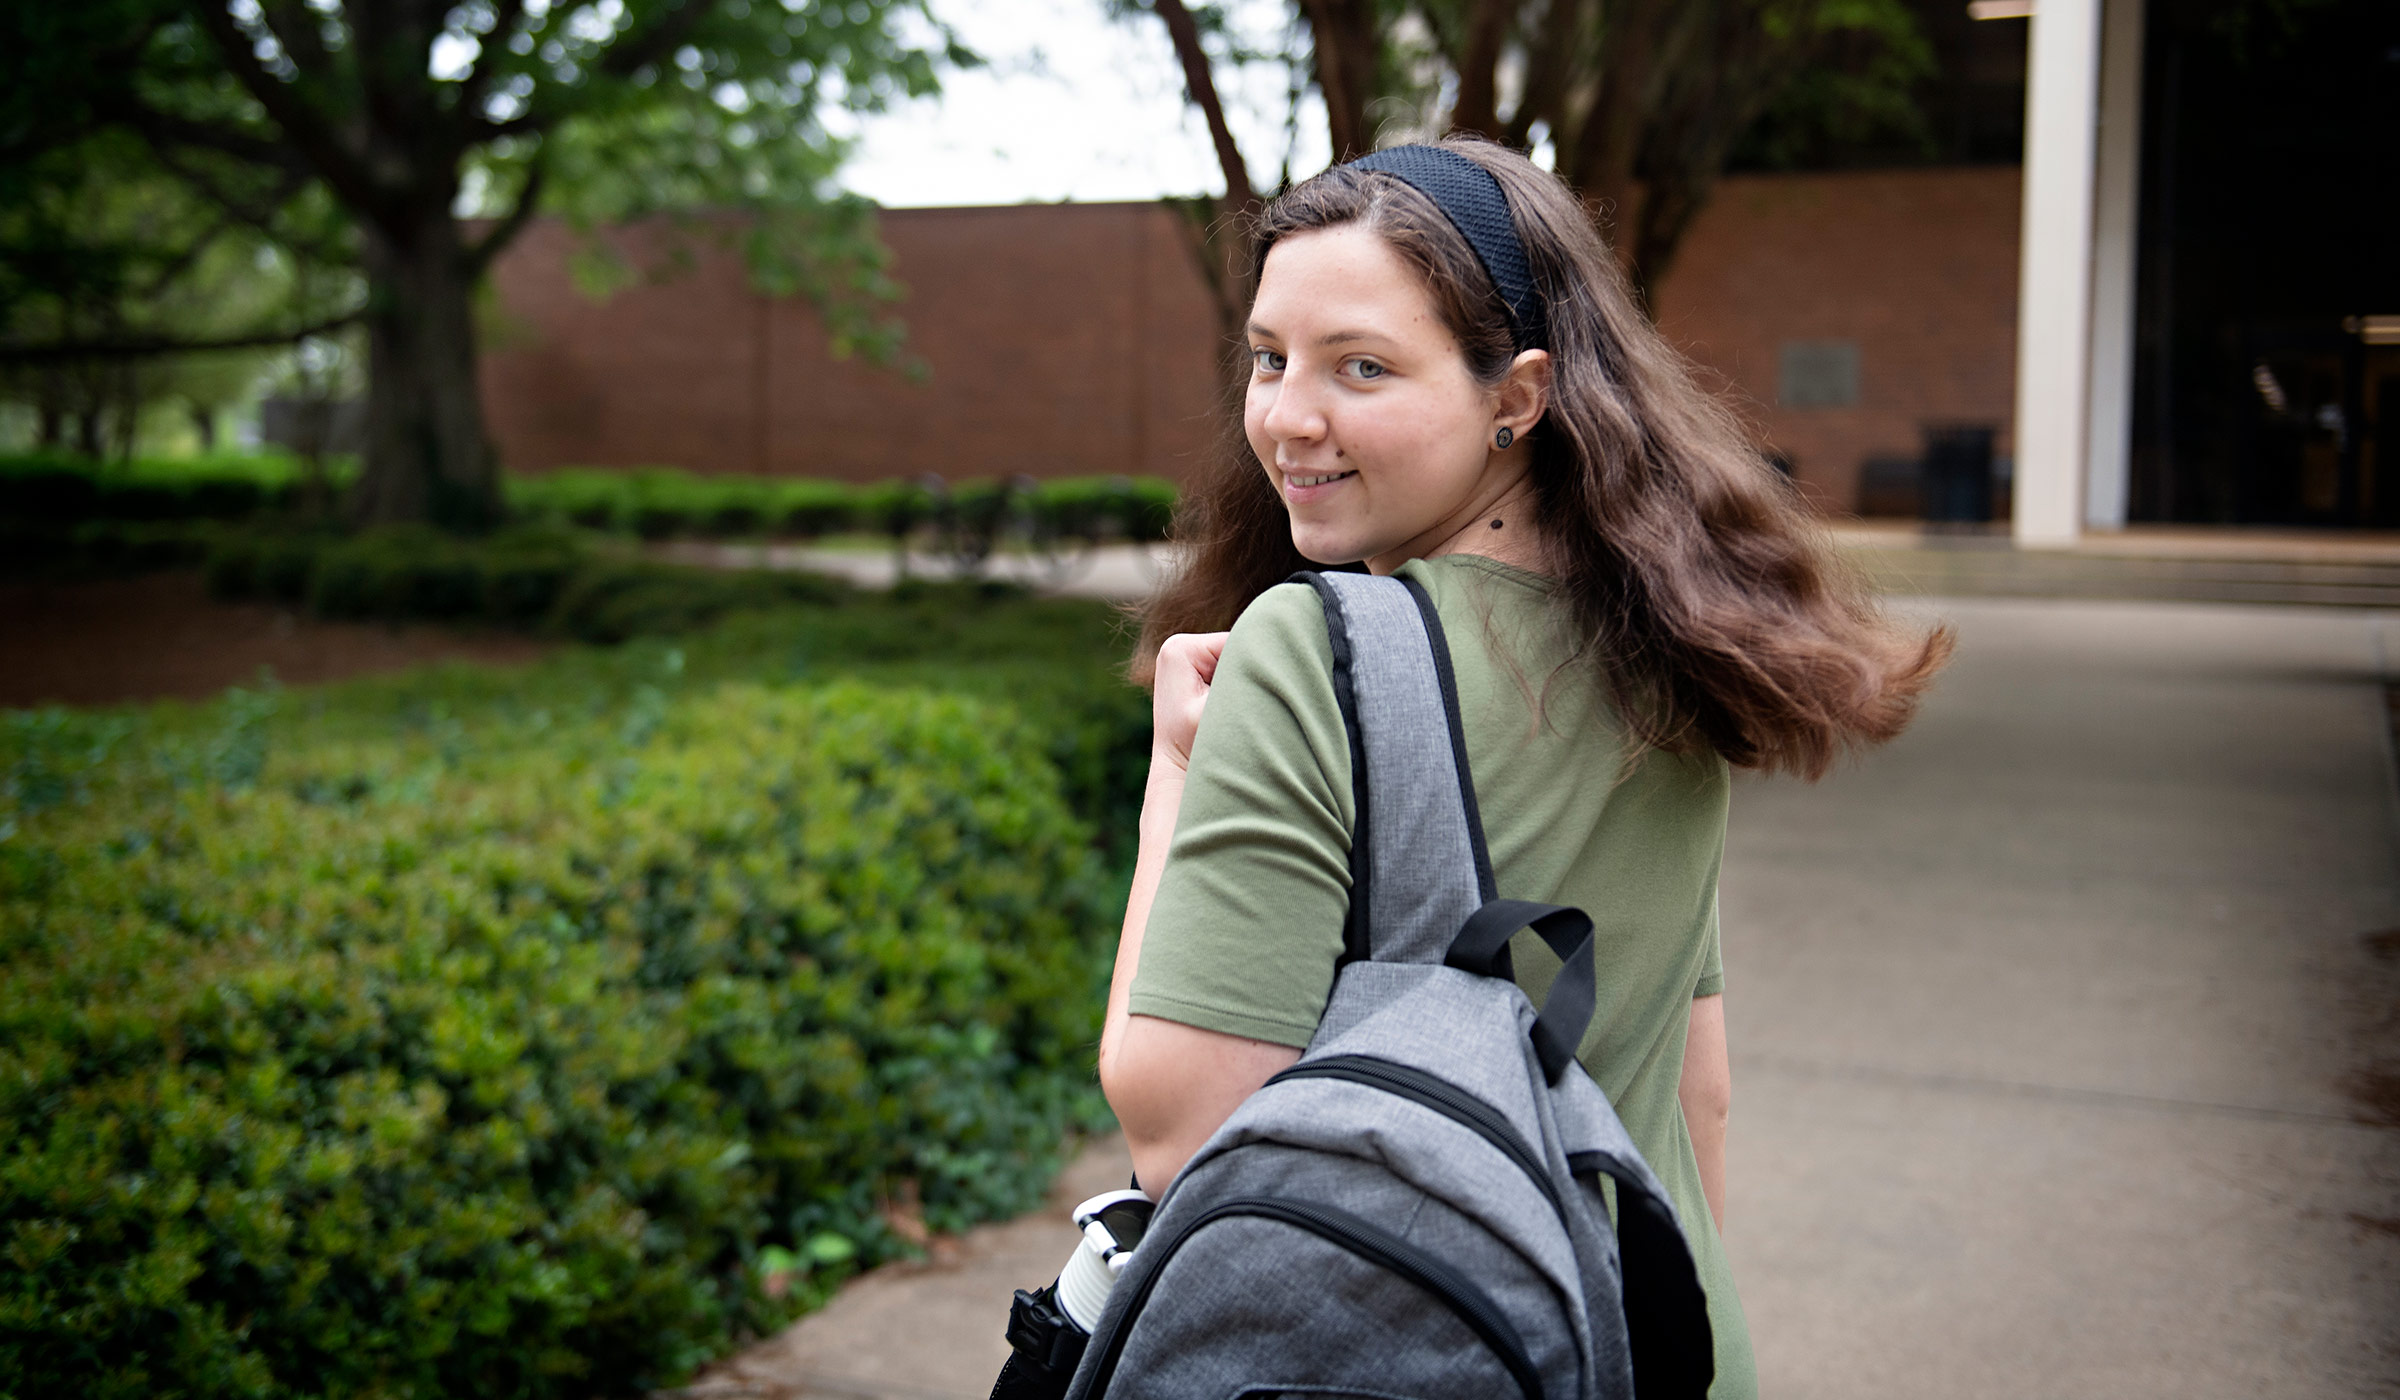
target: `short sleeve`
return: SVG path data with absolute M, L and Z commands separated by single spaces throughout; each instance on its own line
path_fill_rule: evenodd
M 1709 906 L 1704 962 L 1692 994 L 1693 1000 L 1723 994 L 1724 983 L 1718 903 L 1712 888 Z
M 1331 656 L 1321 603 L 1312 588 L 1293 583 L 1263 593 L 1236 622 L 1218 667 L 1195 742 L 1174 837 L 1146 929 L 1128 1007 L 1132 1012 L 1277 1044 L 1304 1047 L 1320 1020 L 1340 954 L 1349 894 L 1349 839 L 1354 817 L 1348 746 L 1331 680 Z

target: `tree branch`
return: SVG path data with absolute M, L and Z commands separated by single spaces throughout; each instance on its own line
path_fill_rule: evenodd
M 613 77 L 626 78 L 663 59 L 679 46 L 713 7 L 717 0 L 686 0 L 679 8 L 654 23 L 646 32 L 620 39 L 604 52 L 594 68 Z M 526 111 L 504 121 L 492 122 L 472 112 L 473 124 L 466 128 L 468 141 L 479 144 L 512 136 L 542 133 L 555 123 L 558 113 L 542 109 L 537 99 Z
M 1202 44 L 1196 22 L 1181 0 L 1153 0 L 1154 9 L 1166 26 L 1185 77 L 1188 98 L 1203 112 L 1226 184 L 1225 207 L 1227 211 L 1247 210 L 1256 200 L 1245 163 L 1225 117 L 1209 61 Z
M 113 109 L 115 114 L 135 130 L 162 158 L 169 147 L 187 147 L 210 151 L 287 174 L 310 174 L 308 164 L 289 147 L 230 123 L 192 119 L 153 108 L 137 100 Z
M 220 124 L 193 122 L 136 104 L 118 114 L 148 145 L 161 167 L 184 182 L 234 220 L 248 226 L 265 237 L 321 262 L 341 262 L 339 251 L 304 241 L 274 226 L 274 215 L 315 177 L 313 170 L 286 148 Z M 259 163 L 282 177 L 259 203 L 240 197 L 199 166 L 180 157 L 183 150 L 205 150 Z
M 504 121 L 479 120 L 470 132 L 470 143 L 481 144 L 512 136 L 531 134 L 546 130 L 552 121 L 548 115 L 529 110 Z
M 190 353 L 260 348 L 291 343 L 348 326 L 364 316 L 363 308 L 294 328 L 220 337 L 185 338 L 157 335 L 101 340 L 56 342 L 44 345 L 0 345 L 0 365 L 36 365 L 91 360 L 126 360 Z
M 473 139 L 483 139 L 483 128 L 494 125 L 482 119 L 482 105 L 490 89 L 496 54 L 505 51 L 505 43 L 523 17 L 524 0 L 500 0 L 495 8 L 495 22 L 484 40 L 478 57 L 461 82 L 457 100 L 461 126 L 471 133 Z
M 335 135 L 332 119 L 259 64 L 248 36 L 235 24 L 221 0 L 192 0 L 191 8 L 235 78 L 263 106 L 281 131 L 285 143 L 350 207 L 364 214 L 381 211 L 384 193 L 362 157 L 346 148 Z
M 616 77 L 627 77 L 667 56 L 684 41 L 717 0 L 685 0 L 680 7 L 654 23 L 648 32 L 621 39 L 608 49 L 597 66 L 602 71 Z
M 529 165 L 525 181 L 512 208 L 469 251 L 468 256 L 473 275 L 480 277 L 499 253 L 520 234 L 538 210 L 541 191 L 546 179 L 546 163 L 538 154 Z
M 332 78 L 335 63 L 310 12 L 294 0 L 267 0 L 261 7 L 261 20 L 299 71 L 323 82 Z
M 184 163 L 166 151 L 154 151 L 162 167 L 182 180 L 234 220 L 249 227 L 267 239 L 314 261 L 336 265 L 347 259 L 341 249 L 296 237 L 290 230 L 275 227 L 274 212 L 302 189 L 309 177 L 303 171 L 292 174 L 268 196 L 263 206 L 249 203 L 232 194 L 198 168 Z
M 135 300 L 149 300 L 159 297 L 175 279 L 198 262 L 217 239 L 240 220 L 229 211 L 220 208 L 217 219 L 202 232 L 185 240 L 182 247 L 151 273 L 145 285 L 130 289 Z

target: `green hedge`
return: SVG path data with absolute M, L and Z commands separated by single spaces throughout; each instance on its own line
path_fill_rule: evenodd
M 976 479 L 945 486 L 926 480 L 896 480 L 861 485 L 823 479 L 700 474 L 668 469 L 630 470 L 568 469 L 503 481 L 510 516 L 522 524 L 564 526 L 634 535 L 643 538 L 813 538 L 852 532 L 902 536 L 949 518 L 973 521 L 993 518 L 1002 505 L 1002 483 Z M 60 454 L 0 455 L 0 541 L 12 554 L 11 572 L 26 572 L 27 551 L 50 564 L 64 558 L 87 568 L 104 567 L 123 527 L 241 521 L 291 511 L 301 498 L 303 466 L 286 455 L 265 453 L 104 463 Z M 1177 498 L 1173 484 L 1155 478 L 1091 477 L 1043 481 L 1006 488 L 1020 533 L 1079 538 L 1163 540 Z M 328 468 L 337 486 L 354 476 L 355 463 L 344 458 Z
M 989 480 L 965 481 L 934 490 L 929 483 L 906 479 L 861 485 L 814 479 L 733 475 L 702 475 L 672 470 L 610 471 L 579 469 L 508 478 L 510 511 L 520 519 L 545 519 L 657 538 L 673 537 L 809 537 L 845 533 L 903 534 L 936 521 L 945 508 L 970 517 L 996 508 L 1002 486 Z M 1091 477 L 1033 482 L 1013 498 L 1040 528 L 1060 534 L 1152 541 L 1164 538 L 1176 497 L 1173 484 L 1153 478 Z
M 204 521 L 133 522 L 98 520 L 61 528 L 0 517 L 0 577 L 37 578 L 58 581 L 97 577 L 112 577 L 203 565 L 224 527 Z
M 224 531 L 205 552 L 205 574 L 212 593 L 228 599 L 261 598 L 307 606 L 319 616 L 340 619 L 475 621 L 601 643 L 694 629 L 732 612 L 797 603 L 838 604 L 854 591 L 843 582 L 807 573 L 705 569 L 652 563 L 599 547 L 581 532 L 541 527 L 511 529 L 485 538 L 462 538 L 423 527 L 395 527 L 348 536 L 308 531 Z
M 724 538 L 766 536 L 814 537 L 867 527 L 860 506 L 861 489 L 846 483 L 813 479 L 701 475 L 665 469 L 626 471 L 567 469 L 531 476 L 510 476 L 504 484 L 512 515 L 522 519 L 563 521 L 587 528 L 621 531 L 652 539 L 683 535 Z
M 1052 758 L 1093 748 L 1019 719 L 1041 711 L 1040 675 L 1103 675 L 1101 614 L 1047 603 L 991 604 L 980 629 L 946 598 L 744 620 L 680 646 L 572 653 L 530 674 L 447 669 L 325 693 L 255 693 L 128 718 L 0 715 L 0 1160 L 0 1389 L 17 1396 L 571 1396 L 659 1386 L 819 1296 L 842 1271 L 898 1251 L 880 1205 L 913 1196 L 937 1229 L 1017 1210 L 1036 1200 L 1065 1129 L 1098 1112 L 1087 1063 L 1104 981 L 1109 886 Z M 1024 707 L 818 676 L 876 665 L 904 678 L 912 666 L 1026 695 Z M 999 657 L 1046 638 L 1080 658 L 1072 667 Z M 760 1282 L 775 1267 L 799 1276 L 779 1301 Z M 804 678 L 777 686 L 717 677 L 771 673 Z M 965 657 L 932 660 L 945 625 Z
M 146 458 L 99 462 L 64 454 L 0 455 L 0 517 L 21 528 L 37 525 L 58 529 L 94 521 L 153 521 L 234 520 L 290 505 L 300 489 L 303 468 L 295 458 L 273 453 L 223 454 L 191 458 Z M 346 474 L 347 463 L 337 465 L 336 476 Z

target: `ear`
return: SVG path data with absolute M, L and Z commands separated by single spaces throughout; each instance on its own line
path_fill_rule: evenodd
M 1521 439 L 1540 421 L 1546 412 L 1552 383 L 1552 362 L 1547 350 L 1531 349 L 1518 353 L 1505 378 L 1492 392 L 1493 430 L 1507 426 L 1516 438 Z

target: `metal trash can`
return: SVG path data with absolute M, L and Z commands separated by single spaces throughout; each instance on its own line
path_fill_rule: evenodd
M 1997 429 L 1987 425 L 1945 425 L 1925 427 L 1920 485 L 1922 518 L 1928 522 L 1960 523 L 1988 522 L 1993 519 L 1993 451 Z

